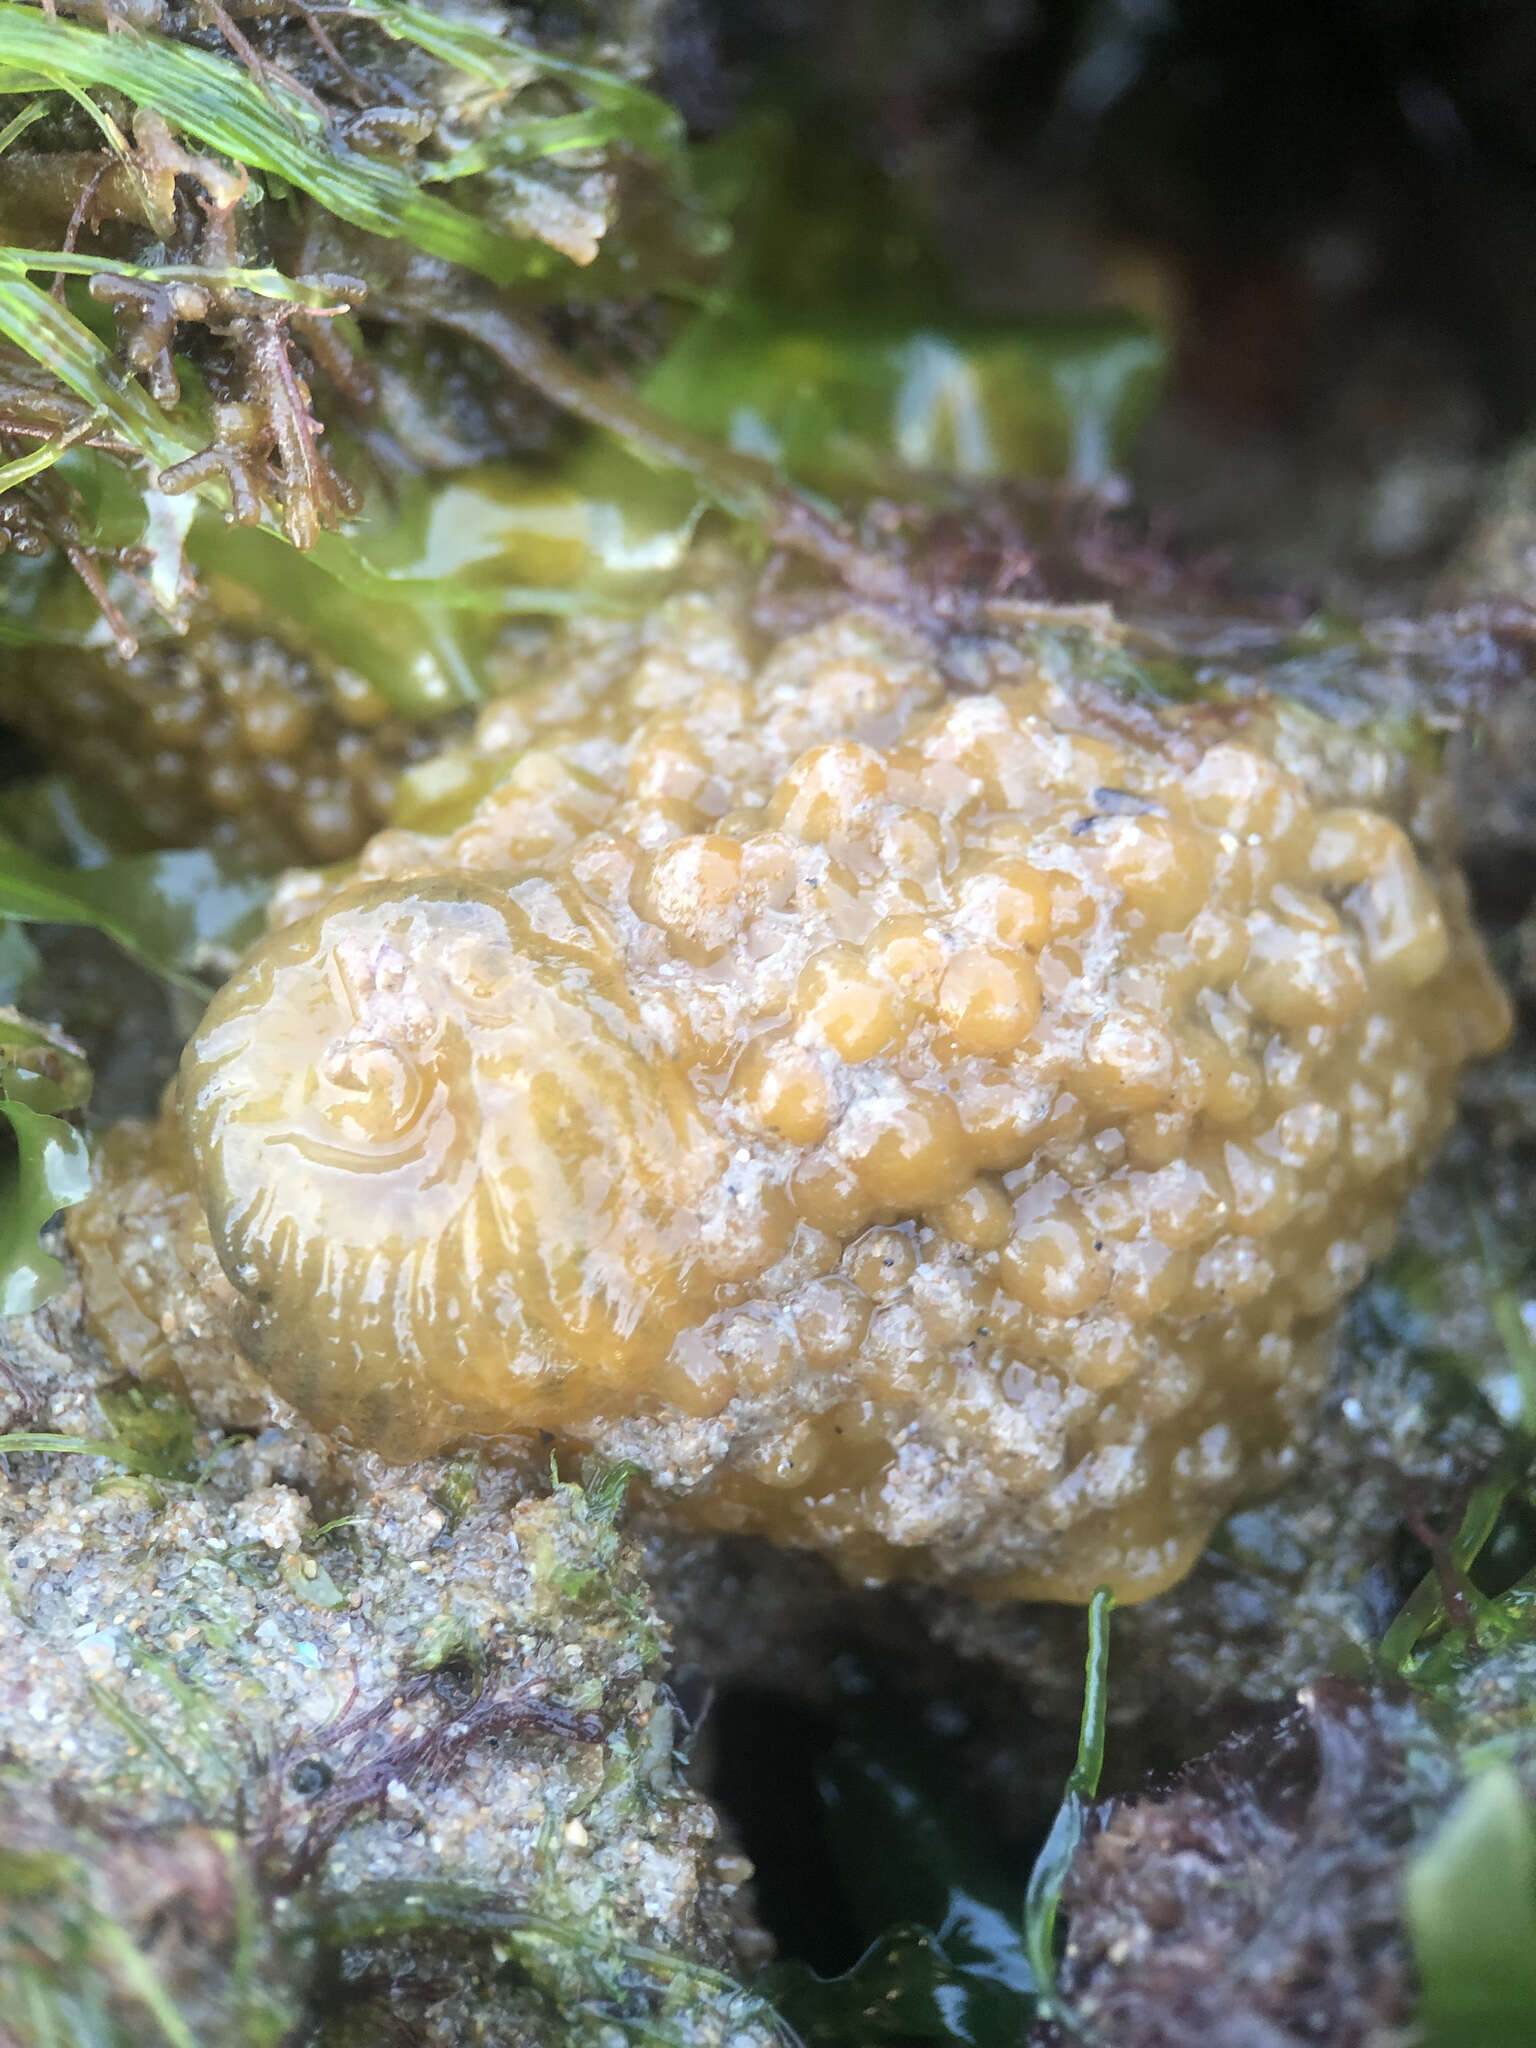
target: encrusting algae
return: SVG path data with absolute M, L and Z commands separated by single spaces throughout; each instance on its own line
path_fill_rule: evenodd
M 197 1192 L 235 1303 L 241 1347 L 310 1419 L 402 1461 L 457 1441 L 538 1433 L 634 1461 L 687 1520 L 822 1548 L 849 1576 L 949 1578 L 988 1595 L 1083 1600 L 1099 1582 L 1140 1599 L 1179 1577 L 1234 1499 L 1277 1482 L 1325 1369 L 1333 1313 L 1391 1238 L 1401 1202 L 1448 1123 L 1458 1064 L 1499 1044 L 1508 1020 L 1453 877 L 1428 873 L 1405 832 L 1307 749 L 1304 717 L 1267 704 L 1149 707 L 1071 673 L 1058 640 L 972 637 L 947 652 L 878 613 L 850 610 L 755 657 L 723 605 L 685 596 L 646 626 L 592 628 L 566 669 L 484 712 L 475 743 L 418 786 L 471 792 L 377 836 L 345 875 L 296 875 L 278 892 L 273 929 L 215 998 L 181 1068 L 181 1146 L 163 1134 L 154 1173 Z M 144 1145 L 122 1152 L 75 1234 L 99 1244 L 144 1168 Z

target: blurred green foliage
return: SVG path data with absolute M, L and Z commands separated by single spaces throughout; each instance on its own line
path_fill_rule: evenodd
M 1536 2039 L 1536 1819 L 1518 1775 L 1508 1764 L 1494 1763 L 1478 1773 L 1409 1868 L 1405 1889 L 1407 1915 L 1422 1985 L 1422 2016 L 1433 2048 L 1513 2048 Z
M 0 1317 L 24 1314 L 37 1306 L 64 1281 L 60 1263 L 40 1245 L 39 1234 L 58 1211 L 82 1199 L 89 1187 L 89 1161 L 84 1137 L 60 1113 L 79 1107 L 89 1093 L 90 1072 L 71 1046 L 8 1012 L 0 1009 L 0 1122 L 8 1127 L 9 1156 L 0 1148 Z
M 190 849 L 131 855 L 89 867 L 71 868 L 46 860 L 0 829 L 0 918 L 34 923 L 86 926 L 103 933 L 147 969 L 196 995 L 208 992 L 196 969 L 206 948 L 238 946 L 256 933 L 269 884 L 263 879 L 242 875 L 207 849 Z
M 0 1980 L 6 1988 L 6 2009 L 0 2021 L 5 2039 L 22 2048 L 198 2048 L 217 2040 L 225 2048 L 274 2048 L 290 2035 L 297 2014 L 282 1974 L 272 1969 L 270 1933 L 259 1918 L 251 1877 L 231 1836 L 189 1828 L 173 1841 L 132 1849 L 80 1830 L 47 1835 L 38 1827 L 0 1844 Z M 157 1887 L 168 1911 L 197 1909 L 228 1924 L 205 1932 L 211 1953 L 218 1933 L 227 1940 L 227 1963 L 211 1984 L 188 1975 L 182 1982 L 146 1954 L 141 1917 L 154 1906 Z
M 41 959 L 23 935 L 26 924 L 83 926 L 101 933 L 149 971 L 196 998 L 207 995 L 206 964 L 245 943 L 259 926 L 269 883 L 240 873 L 208 849 L 191 849 L 114 857 L 94 834 L 63 785 L 44 783 L 7 787 L 0 812 L 26 839 L 0 827 L 0 1004 L 17 997 L 46 1003 Z M 22 1314 L 41 1304 L 63 1281 L 62 1267 L 39 1243 L 38 1232 L 61 1210 L 83 1199 L 90 1185 L 87 1140 L 69 1119 L 86 1105 L 91 1091 L 90 1067 L 67 1036 L 0 1007 L 0 1155 L 0 1315 Z M 86 865 L 68 865 L 37 852 L 26 840 L 51 844 Z
M 1536 1783 L 1536 1571 L 1529 1520 L 1534 1500 L 1527 1484 L 1509 1476 L 1489 1480 L 1475 1492 L 1450 1543 L 1400 1611 L 1380 1646 L 1382 1668 L 1412 1688 L 1428 1717 L 1456 1743 L 1467 1784 L 1457 1802 L 1418 1843 L 1404 1873 L 1404 1908 L 1422 1987 L 1422 2015 L 1430 2048 L 1482 2048 L 1536 2040 L 1536 1816 L 1529 1796 Z
M 1031 476 L 1100 487 L 1112 477 L 1161 382 L 1164 350 L 1152 332 L 1130 317 L 1109 316 L 987 325 L 963 322 L 916 326 L 855 323 L 846 315 L 824 327 L 798 328 L 728 316 L 707 317 L 685 336 L 645 382 L 648 400 L 689 425 L 823 489 L 906 493 L 948 478 L 973 483 Z

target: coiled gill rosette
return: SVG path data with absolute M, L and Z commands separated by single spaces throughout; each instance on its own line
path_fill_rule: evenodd
M 1451 874 L 1430 872 L 1401 827 L 1367 801 L 1379 787 L 1367 744 L 1333 747 L 1274 709 L 1133 707 L 1028 646 L 971 642 L 963 692 L 948 685 L 925 642 L 879 616 L 849 612 L 757 658 L 727 615 L 695 598 L 491 711 L 452 774 L 480 797 L 449 830 L 382 833 L 346 879 L 303 877 L 283 891 L 275 929 L 217 997 L 186 1055 L 180 1087 L 185 1141 L 218 1256 L 243 1301 L 243 1345 L 305 1414 L 399 1460 L 464 1441 L 537 1434 L 635 1461 L 683 1519 L 821 1548 L 852 1578 L 951 1578 L 985 1594 L 1083 1600 L 1098 1582 L 1142 1598 L 1181 1574 L 1231 1503 L 1282 1478 L 1321 1386 L 1336 1309 L 1391 1238 L 1402 1201 L 1450 1119 L 1457 1066 L 1500 1042 L 1508 1020 Z

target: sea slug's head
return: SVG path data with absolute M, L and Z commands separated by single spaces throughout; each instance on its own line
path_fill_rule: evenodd
M 549 884 L 475 876 L 361 887 L 265 942 L 218 995 L 182 1061 L 183 1121 L 219 1258 L 248 1305 L 247 1346 L 316 1419 L 359 1421 L 368 1440 L 414 1456 L 447 1436 L 503 1420 L 519 1386 L 536 1389 L 539 1419 L 569 1419 L 573 1374 L 588 1402 L 610 1373 L 625 1378 L 637 1353 L 665 1352 L 693 1293 L 709 1281 L 696 1253 L 696 1201 L 719 1151 L 683 1076 L 650 1046 L 595 919 L 572 919 Z

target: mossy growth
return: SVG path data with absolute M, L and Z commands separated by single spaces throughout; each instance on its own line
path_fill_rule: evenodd
M 0 1804 L 0 2031 L 24 2048 L 260 2048 L 368 2037 L 385 2007 L 422 2019 L 445 1984 L 459 2004 L 436 2038 L 467 2041 L 493 2020 L 527 2043 L 640 2039 L 686 2048 L 768 2040 L 768 2020 L 732 1976 L 731 1915 L 711 1888 L 716 1822 L 675 1771 L 673 1712 L 661 1685 L 660 1634 L 635 1555 L 618 1527 L 624 1475 L 602 1474 L 523 1501 L 511 1471 L 462 1463 L 358 1483 L 319 1520 L 305 1494 L 269 1480 L 267 1448 L 208 1430 L 168 1388 L 99 1383 L 87 1361 L 48 1351 L 57 1384 L 38 1382 L 29 1429 L 6 1436 L 0 1534 L 9 1611 L 0 1639 L 0 1690 L 19 1703 Z
M 288 2038 L 299 2015 L 289 1946 L 275 1933 L 240 1844 L 231 1833 L 193 1825 L 144 1831 L 125 1824 L 66 1819 L 41 1787 L 10 1774 L 0 1784 L 0 1977 L 4 2037 L 21 2048 L 235 2048 L 272 2048 Z
M 583 1469 L 580 1483 L 561 1479 L 557 1463 L 551 1461 L 552 1492 L 546 1502 L 523 1503 L 518 1512 L 516 1530 L 530 1562 L 537 1610 L 553 1615 L 568 1607 L 609 1620 L 628 1636 L 627 1652 L 638 1668 L 653 1668 L 661 1658 L 663 1642 L 649 1608 L 649 1597 L 633 1554 L 620 1535 L 620 1518 L 636 1471 L 623 1461 L 606 1465 L 593 1459 Z

